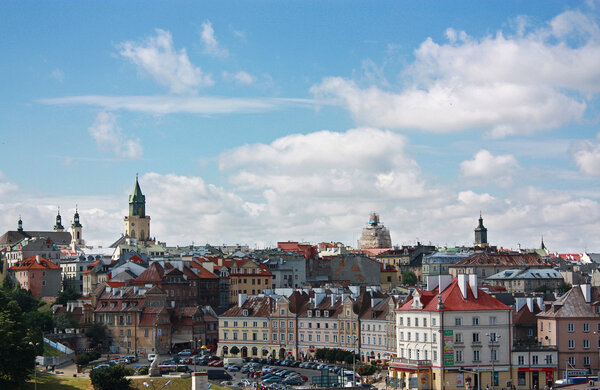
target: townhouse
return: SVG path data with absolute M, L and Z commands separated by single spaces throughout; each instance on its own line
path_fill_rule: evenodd
M 510 381 L 510 350 L 512 309 L 478 288 L 477 275 L 461 275 L 453 280 L 449 275 L 429 276 L 426 290 L 415 289 L 407 301 L 396 310 L 397 342 L 397 357 L 391 360 L 389 373 L 391 382 L 402 388 L 427 389 L 436 389 L 459 388 L 468 385 L 478 388 L 503 386 Z

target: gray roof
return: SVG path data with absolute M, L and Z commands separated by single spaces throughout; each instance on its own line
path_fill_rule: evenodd
M 490 276 L 485 280 L 509 280 L 532 279 L 563 279 L 562 275 L 557 271 L 553 269 L 531 269 L 528 268 L 524 269 L 515 269 L 505 270 Z
M 11 246 L 27 238 L 40 237 L 49 238 L 57 245 L 63 246 L 66 245 L 70 245 L 72 238 L 70 232 L 42 231 L 8 231 L 1 236 L 0 237 L 0 245 L 9 245 Z

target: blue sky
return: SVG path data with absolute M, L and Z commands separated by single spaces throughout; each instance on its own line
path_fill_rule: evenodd
M 509 1 L 471 2 L 369 2 L 363 1 L 299 2 L 0 2 L 1 104 L 0 220 L 6 229 L 13 229 L 20 214 L 27 230 L 51 228 L 58 205 L 67 223 L 78 204 L 88 243 L 106 245 L 119 236 L 136 171 L 147 198 L 153 236 L 171 245 L 191 243 L 273 245 L 279 240 L 338 241 L 354 246 L 371 210 L 378 212 L 398 245 L 422 241 L 442 245 L 471 244 L 479 210 L 483 211 L 491 243 L 510 248 L 538 246 L 542 234 L 551 251 L 597 251 L 600 232 L 598 94 L 600 90 L 600 4 L 596 2 Z

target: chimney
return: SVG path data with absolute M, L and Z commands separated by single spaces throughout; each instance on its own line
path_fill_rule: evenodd
M 532 297 L 528 297 L 527 300 L 527 304 L 529 311 L 533 313 L 534 311 L 534 298 Z
M 516 300 L 516 312 L 520 311 L 523 306 L 525 306 L 527 299 L 528 298 L 517 297 Z
M 535 300 L 536 298 L 538 308 L 541 310 L 543 309 L 543 298 L 541 297 L 536 297 Z
M 242 293 L 238 294 L 238 307 L 242 307 L 245 302 L 247 299 L 247 294 L 240 294 Z
M 428 276 L 427 277 L 427 291 L 432 291 L 439 285 L 440 277 L 442 275 L 430 275 Z
M 331 294 L 331 306 L 334 306 L 336 302 L 336 298 L 337 300 L 336 294 Z
M 591 285 L 589 284 L 583 284 L 581 285 L 580 286 L 581 290 L 585 299 L 586 303 L 590 303 L 591 301 Z
M 464 274 L 459 274 L 458 277 L 458 285 L 462 295 L 463 299 L 467 299 L 467 283 L 468 275 Z
M 475 299 L 478 299 L 478 287 L 477 274 L 470 274 L 469 277 L 469 283 L 470 287 Z
M 37 264 L 41 264 L 41 259 L 40 255 L 36 255 L 36 262 Z
M 439 290 L 438 288 L 439 293 L 442 293 L 452 282 L 452 276 L 450 275 L 440 275 L 438 276 L 439 284 Z

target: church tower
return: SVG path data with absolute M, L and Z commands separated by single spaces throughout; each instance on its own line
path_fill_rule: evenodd
M 145 214 L 145 197 L 142 193 L 139 184 L 137 174 L 136 176 L 136 183 L 133 192 L 129 197 L 129 215 L 124 217 L 125 229 L 125 235 L 135 239 L 140 243 L 144 243 L 150 241 L 150 217 Z
M 60 210 L 59 208 L 57 214 L 56 218 L 56 222 L 53 229 L 57 232 L 62 232 L 64 231 L 64 227 L 62 224 L 62 219 L 60 214 Z
M 487 228 L 485 228 L 483 224 L 483 220 L 481 212 L 480 213 L 479 224 L 475 230 L 475 241 L 474 245 L 476 246 L 485 247 L 489 245 L 487 239 Z
M 19 232 L 23 232 L 23 226 L 21 216 L 19 216 L 17 231 Z
M 82 237 L 82 226 L 80 222 L 80 218 L 77 206 L 75 212 L 73 219 L 73 223 L 71 225 L 70 232 L 72 237 L 71 246 L 73 250 L 76 247 L 81 247 L 85 246 L 85 242 Z

